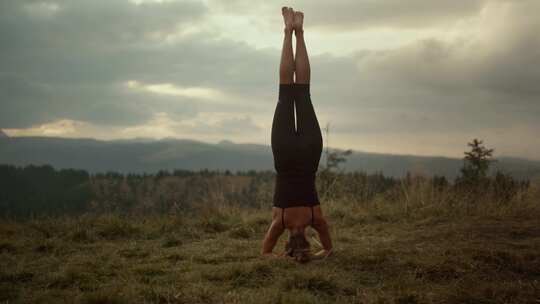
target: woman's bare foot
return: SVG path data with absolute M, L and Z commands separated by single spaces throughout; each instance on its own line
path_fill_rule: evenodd
M 289 7 L 282 7 L 282 13 L 284 20 L 285 26 L 285 30 L 288 31 L 292 31 L 294 28 L 294 20 L 295 15 L 293 9 Z
M 303 32 L 303 24 L 304 16 L 303 12 L 299 11 L 295 11 L 297 12 L 294 12 L 294 27 L 295 31 L 299 32 Z

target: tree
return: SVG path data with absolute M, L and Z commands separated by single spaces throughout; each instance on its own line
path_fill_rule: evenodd
M 342 151 L 338 150 L 330 151 L 329 144 L 330 127 L 329 122 L 324 129 L 326 137 L 325 162 L 325 166 L 319 171 L 319 175 L 321 184 L 321 196 L 323 199 L 327 199 L 334 194 L 339 179 L 342 175 L 338 173 L 343 173 L 344 169 L 343 167 L 339 172 L 334 172 L 339 169 L 339 165 L 347 161 L 346 157 L 352 154 L 352 150 L 348 149 L 349 150 Z
M 467 145 L 472 148 L 469 152 L 464 152 L 465 155 L 464 160 L 464 165 L 461 169 L 462 176 L 460 179 L 465 182 L 469 182 L 476 183 L 486 178 L 489 168 L 490 164 L 496 161 L 492 157 L 493 149 L 489 149 L 482 145 L 484 141 L 475 139 Z
M 346 157 L 353 153 L 350 149 L 343 151 L 335 150 L 330 152 L 329 145 L 329 138 L 330 126 L 328 122 L 324 129 L 327 141 L 326 143 L 325 156 L 325 166 L 323 169 L 324 172 L 329 172 L 333 169 L 337 169 L 339 166 L 339 164 L 347 161 Z

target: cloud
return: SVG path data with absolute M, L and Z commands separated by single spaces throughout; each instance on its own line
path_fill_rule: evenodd
M 409 29 L 427 28 L 434 26 L 448 26 L 464 18 L 475 17 L 489 0 L 469 0 L 447 1 L 415 0 L 404 1 L 398 0 L 382 0 L 378 1 L 364 0 L 359 1 L 345 0 L 337 0 L 330 2 L 325 1 L 297 0 L 282 4 L 304 12 L 306 16 L 306 23 L 317 30 L 330 31 L 354 31 L 379 27 L 386 28 Z M 262 0 L 254 1 L 235 0 L 225 2 L 217 0 L 211 0 L 211 8 L 218 12 L 231 15 L 253 16 L 253 25 L 262 27 L 267 26 L 277 19 L 281 19 L 279 6 L 274 3 Z
M 491 91 L 496 94 L 513 95 L 524 97 L 538 95 L 540 88 L 534 84 L 540 79 L 540 69 L 529 68 L 540 59 L 540 38 L 534 30 L 540 26 L 540 19 L 533 17 L 530 12 L 540 9 L 540 4 L 531 2 L 527 5 L 523 2 L 518 4 L 493 3 L 485 7 L 483 16 L 479 21 L 480 31 L 473 37 L 465 36 L 450 42 L 435 38 L 422 40 L 412 45 L 379 54 L 366 61 L 366 65 L 373 70 L 388 71 L 387 75 L 400 82 L 449 93 L 454 92 Z M 510 26 L 501 25 L 501 20 L 505 20 Z
M 106 1 L 0 1 L 0 127 L 22 134 L 53 134 L 105 138 L 137 136 L 202 138 L 206 140 L 239 139 L 268 143 L 271 120 L 277 96 L 277 76 L 282 34 L 279 7 L 269 1 Z M 306 36 L 312 69 L 312 98 L 321 125 L 332 123 L 332 141 L 343 147 L 384 151 L 456 153 L 452 148 L 478 134 L 488 137 L 505 151 L 524 146 L 516 143 L 515 137 L 531 142 L 527 149 L 516 150 L 516 154 L 529 156 L 540 153 L 540 143 L 532 137 L 540 128 L 537 118 L 540 114 L 540 69 L 534 68 L 540 60 L 540 39 L 536 32 L 540 19 L 535 14 L 540 8 L 538 1 L 484 0 L 460 1 L 364 1 L 340 0 L 333 2 L 299 0 L 290 3 L 306 12 Z M 384 42 L 396 38 L 400 43 Z
M 169 83 L 146 84 L 135 80 L 129 80 L 123 84 L 129 89 L 140 92 L 146 92 L 163 96 L 175 96 L 210 101 L 214 103 L 226 103 L 235 102 L 233 96 L 230 96 L 219 90 L 208 87 L 182 87 Z
M 402 29 L 407 28 L 424 28 L 432 26 L 448 26 L 461 19 L 472 17 L 479 13 L 487 1 L 479 0 L 440 1 L 420 0 L 403 1 L 397 0 L 373 1 L 356 1 L 338 0 L 331 3 L 325 2 L 317 2 L 304 0 L 298 2 L 299 7 L 306 10 L 310 15 L 313 25 L 319 28 L 330 30 L 354 30 L 381 27 Z
M 71 120 L 60 120 L 54 122 L 48 123 L 33 127 L 24 129 L 7 129 L 6 131 L 12 136 L 54 136 L 58 137 L 60 136 L 67 137 L 74 134 L 77 134 L 80 129 L 85 127 L 83 123 Z
M 269 62 L 267 55 L 261 55 L 239 43 L 212 41 L 213 33 L 207 33 L 207 40 L 189 36 L 168 40 L 166 34 L 174 35 L 182 31 L 183 25 L 189 25 L 204 16 L 206 9 L 200 2 L 188 1 L 142 3 L 138 5 L 125 1 L 80 1 L 54 2 L 54 15 L 44 18 L 36 15 L 35 10 L 49 10 L 50 3 L 20 1 L 1 4 L 0 20 L 2 68 L 0 85 L 4 90 L 0 102 L 5 111 L 0 111 L 0 128 L 23 128 L 61 119 L 66 119 L 111 125 L 134 125 L 143 123 L 153 117 L 154 113 L 165 111 L 179 119 L 195 116 L 198 111 L 213 107 L 218 111 L 227 106 L 223 102 L 233 103 L 231 110 L 245 109 L 253 110 L 251 106 L 238 104 L 242 99 L 237 92 L 244 92 L 242 85 L 260 81 L 260 74 L 251 73 L 251 79 L 237 77 L 247 75 L 255 61 L 260 65 Z M 126 90 L 123 84 L 133 79 L 145 85 L 139 90 Z M 203 94 L 210 103 L 202 104 L 198 101 Z
M 533 68 L 540 59 L 540 39 L 536 33 L 540 19 L 532 15 L 540 8 L 539 2 L 525 1 L 521 2 L 491 2 L 484 7 L 481 14 L 460 29 L 460 34 L 450 39 L 439 37 L 423 39 L 399 48 L 379 51 L 359 51 L 352 57 L 319 57 L 313 61 L 314 70 L 313 100 L 319 104 L 317 111 L 319 116 L 333 124 L 333 142 L 340 145 L 379 151 L 405 152 L 419 154 L 424 152 L 458 156 L 462 146 L 455 143 L 470 141 L 472 137 L 483 137 L 506 154 L 516 154 L 537 159 L 540 151 L 540 142 L 530 135 L 540 131 L 540 105 L 538 101 L 540 97 L 540 70 Z

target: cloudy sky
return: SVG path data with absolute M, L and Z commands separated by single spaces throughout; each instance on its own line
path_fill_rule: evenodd
M 107 139 L 143 137 L 156 138 L 190 138 L 210 142 L 226 139 L 238 142 L 269 144 L 271 123 L 277 97 L 278 69 L 283 27 L 280 9 L 283 4 L 305 12 L 305 35 L 312 68 L 312 98 L 321 126 L 330 125 L 330 146 L 385 153 L 452 156 L 461 157 L 468 141 L 475 137 L 483 139 L 498 154 L 540 159 L 540 15 L 540 0 L 464 0 L 444 1 L 422 0 L 338 0 L 334 1 L 192 0 L 165 1 L 75 0 L 39 1 L 0 1 L 0 127 L 10 136 L 34 135 Z

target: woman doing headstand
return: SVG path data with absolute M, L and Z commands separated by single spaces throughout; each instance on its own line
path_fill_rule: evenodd
M 282 13 L 285 25 L 283 45 L 279 71 L 279 96 L 272 123 L 271 143 L 276 173 L 276 181 L 273 199 L 273 220 L 263 242 L 262 254 L 266 256 L 275 256 L 272 251 L 285 228 L 289 230 L 289 238 L 285 250 L 286 255 L 293 258 L 299 262 L 307 262 L 311 258 L 327 257 L 331 252 L 332 246 L 327 223 L 323 216 L 315 184 L 316 175 L 322 151 L 322 137 L 320 127 L 310 97 L 310 65 L 304 40 L 303 21 L 303 12 L 294 12 L 292 8 L 282 7 Z M 310 255 L 310 245 L 305 236 L 305 228 L 310 225 L 318 232 L 323 249 L 315 255 Z M 296 38 L 296 57 L 293 59 L 292 37 L 293 31 Z M 297 119 L 296 128 L 294 110 L 295 106 Z

